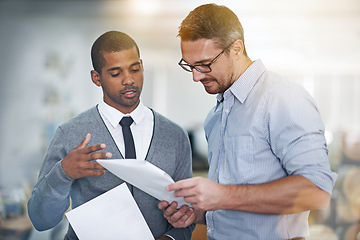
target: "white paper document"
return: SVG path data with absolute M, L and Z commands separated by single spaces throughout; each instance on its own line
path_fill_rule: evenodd
M 174 197 L 173 192 L 166 191 L 166 187 L 170 184 L 174 183 L 174 181 L 166 172 L 145 160 L 127 159 L 98 159 L 97 162 L 114 174 L 125 181 L 135 186 L 145 192 L 151 195 L 159 200 L 165 200 L 170 203 L 174 201 L 178 202 L 178 208 L 185 204 L 190 206 L 190 204 L 186 203 L 182 197 Z
M 80 240 L 97 240 L 101 239 L 108 240 L 127 240 L 131 239 L 140 240 L 154 240 L 154 238 L 126 184 L 124 183 L 70 211 L 65 214 L 75 232 Z

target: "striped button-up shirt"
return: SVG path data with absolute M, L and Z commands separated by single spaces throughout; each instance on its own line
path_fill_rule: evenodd
M 221 184 L 260 184 L 283 178 L 290 175 L 302 175 L 326 192 L 331 193 L 336 179 L 337 174 L 330 170 L 324 133 L 324 127 L 317 107 L 311 96 L 299 85 L 289 82 L 274 74 L 267 71 L 261 61 L 257 60 L 247 69 L 233 85 L 222 94 L 217 95 L 218 103 L 210 112 L 204 124 L 206 136 L 208 142 L 209 178 Z M 295 237 L 306 237 L 309 231 L 308 220 L 309 212 L 285 215 L 270 215 L 226 210 L 208 211 L 206 215 L 208 238 L 213 239 L 242 239 L 247 240 L 258 239 L 289 239 Z

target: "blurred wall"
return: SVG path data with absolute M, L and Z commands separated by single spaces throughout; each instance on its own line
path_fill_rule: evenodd
M 0 105 L 1 109 L 0 128 L 0 187 L 4 188 L 21 186 L 26 182 L 32 184 L 36 177 L 45 150 L 55 128 L 62 122 L 94 105 L 100 101 L 102 96 L 101 90 L 91 83 L 89 72 L 92 68 L 90 58 L 90 49 L 93 42 L 99 35 L 108 30 L 118 30 L 126 32 L 138 42 L 145 67 L 145 83 L 142 98 L 143 102 L 189 130 L 193 129 L 201 132 L 202 123 L 208 111 L 215 103 L 215 97 L 206 94 L 201 85 L 192 82 L 191 75 L 178 67 L 177 63 L 181 57 L 177 32 L 181 20 L 195 7 L 208 1 L 172 0 L 124 1 L 6 1 L 0 2 Z M 331 141 L 329 146 L 338 154 L 340 144 L 332 145 L 347 126 L 360 125 L 360 2 L 356 0 L 324 0 L 314 1 L 256 0 L 254 1 L 213 1 L 228 6 L 237 14 L 245 30 L 245 42 L 248 54 L 253 60 L 261 58 L 268 69 L 284 75 L 304 86 L 314 97 L 318 103 Z
M 92 84 L 89 73 L 91 69 L 90 48 L 95 39 L 105 31 L 118 30 L 126 32 L 138 42 L 145 69 L 145 81 L 141 101 L 176 122 L 189 131 L 193 131 L 197 154 L 206 156 L 206 144 L 203 136 L 202 123 L 208 111 L 215 103 L 215 97 L 205 93 L 201 84 L 193 82 L 190 75 L 178 67 L 177 63 L 181 57 L 177 35 L 178 26 L 186 15 L 197 6 L 209 2 L 202 0 L 125 0 L 113 1 L 79 0 L 75 1 L 35 0 L 0 0 L 0 165 L 0 193 L 7 194 L 26 186 L 30 189 L 35 180 L 47 146 L 57 126 L 71 117 L 97 104 L 102 98 L 101 89 Z M 245 44 L 251 60 L 261 59 L 269 70 L 275 71 L 304 86 L 317 101 L 325 125 L 331 165 L 339 174 L 339 179 L 333 195 L 333 201 L 329 208 L 319 212 L 313 211 L 310 217 L 313 225 L 324 223 L 332 228 L 329 233 L 334 237 L 325 239 L 338 239 L 334 232 L 343 239 L 353 239 L 349 231 L 358 228 L 354 223 L 360 219 L 358 196 L 353 194 L 349 198 L 349 192 L 360 193 L 359 185 L 351 185 L 360 170 L 360 57 L 360 0 L 281 0 L 225 1 L 212 1 L 230 7 L 238 16 L 245 30 Z M 319 232 L 320 239 L 324 239 L 324 232 L 329 230 L 324 224 L 317 228 L 312 228 L 315 236 Z

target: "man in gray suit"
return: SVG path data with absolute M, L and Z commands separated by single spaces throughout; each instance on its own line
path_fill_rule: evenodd
M 59 126 L 48 148 L 36 183 L 28 203 L 28 210 L 30 218 L 35 228 L 40 231 L 50 229 L 56 226 L 62 219 L 71 202 L 74 208 L 125 182 L 106 170 L 93 160 L 107 158 L 125 158 L 125 143 L 122 128 L 119 123 L 123 117 L 132 117 L 132 123 L 130 127 L 134 141 L 136 158 L 148 161 L 167 172 L 176 181 L 191 177 L 191 152 L 189 140 L 185 131 L 177 125 L 154 111 L 144 106 L 140 100 L 143 83 L 143 66 L 138 47 L 134 40 L 126 34 L 121 32 L 111 31 L 103 34 L 93 44 L 91 54 L 94 69 L 91 73 L 92 82 L 103 89 L 103 101 L 96 106 L 82 113 Z M 171 239 L 190 239 L 194 226 L 180 229 L 173 228 L 163 216 L 162 211 L 157 208 L 158 200 L 133 186 L 127 184 L 149 227 L 155 238 L 160 240 Z M 78 239 L 70 224 L 65 239 Z

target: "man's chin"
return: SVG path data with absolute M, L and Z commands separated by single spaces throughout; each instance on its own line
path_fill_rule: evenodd
M 131 99 L 125 99 L 127 100 L 123 101 L 123 105 L 129 107 L 133 107 L 138 105 L 139 103 L 139 98 L 135 98 Z
M 209 94 L 217 94 L 218 92 L 218 90 L 216 89 L 212 89 L 214 88 L 204 86 L 205 91 Z

